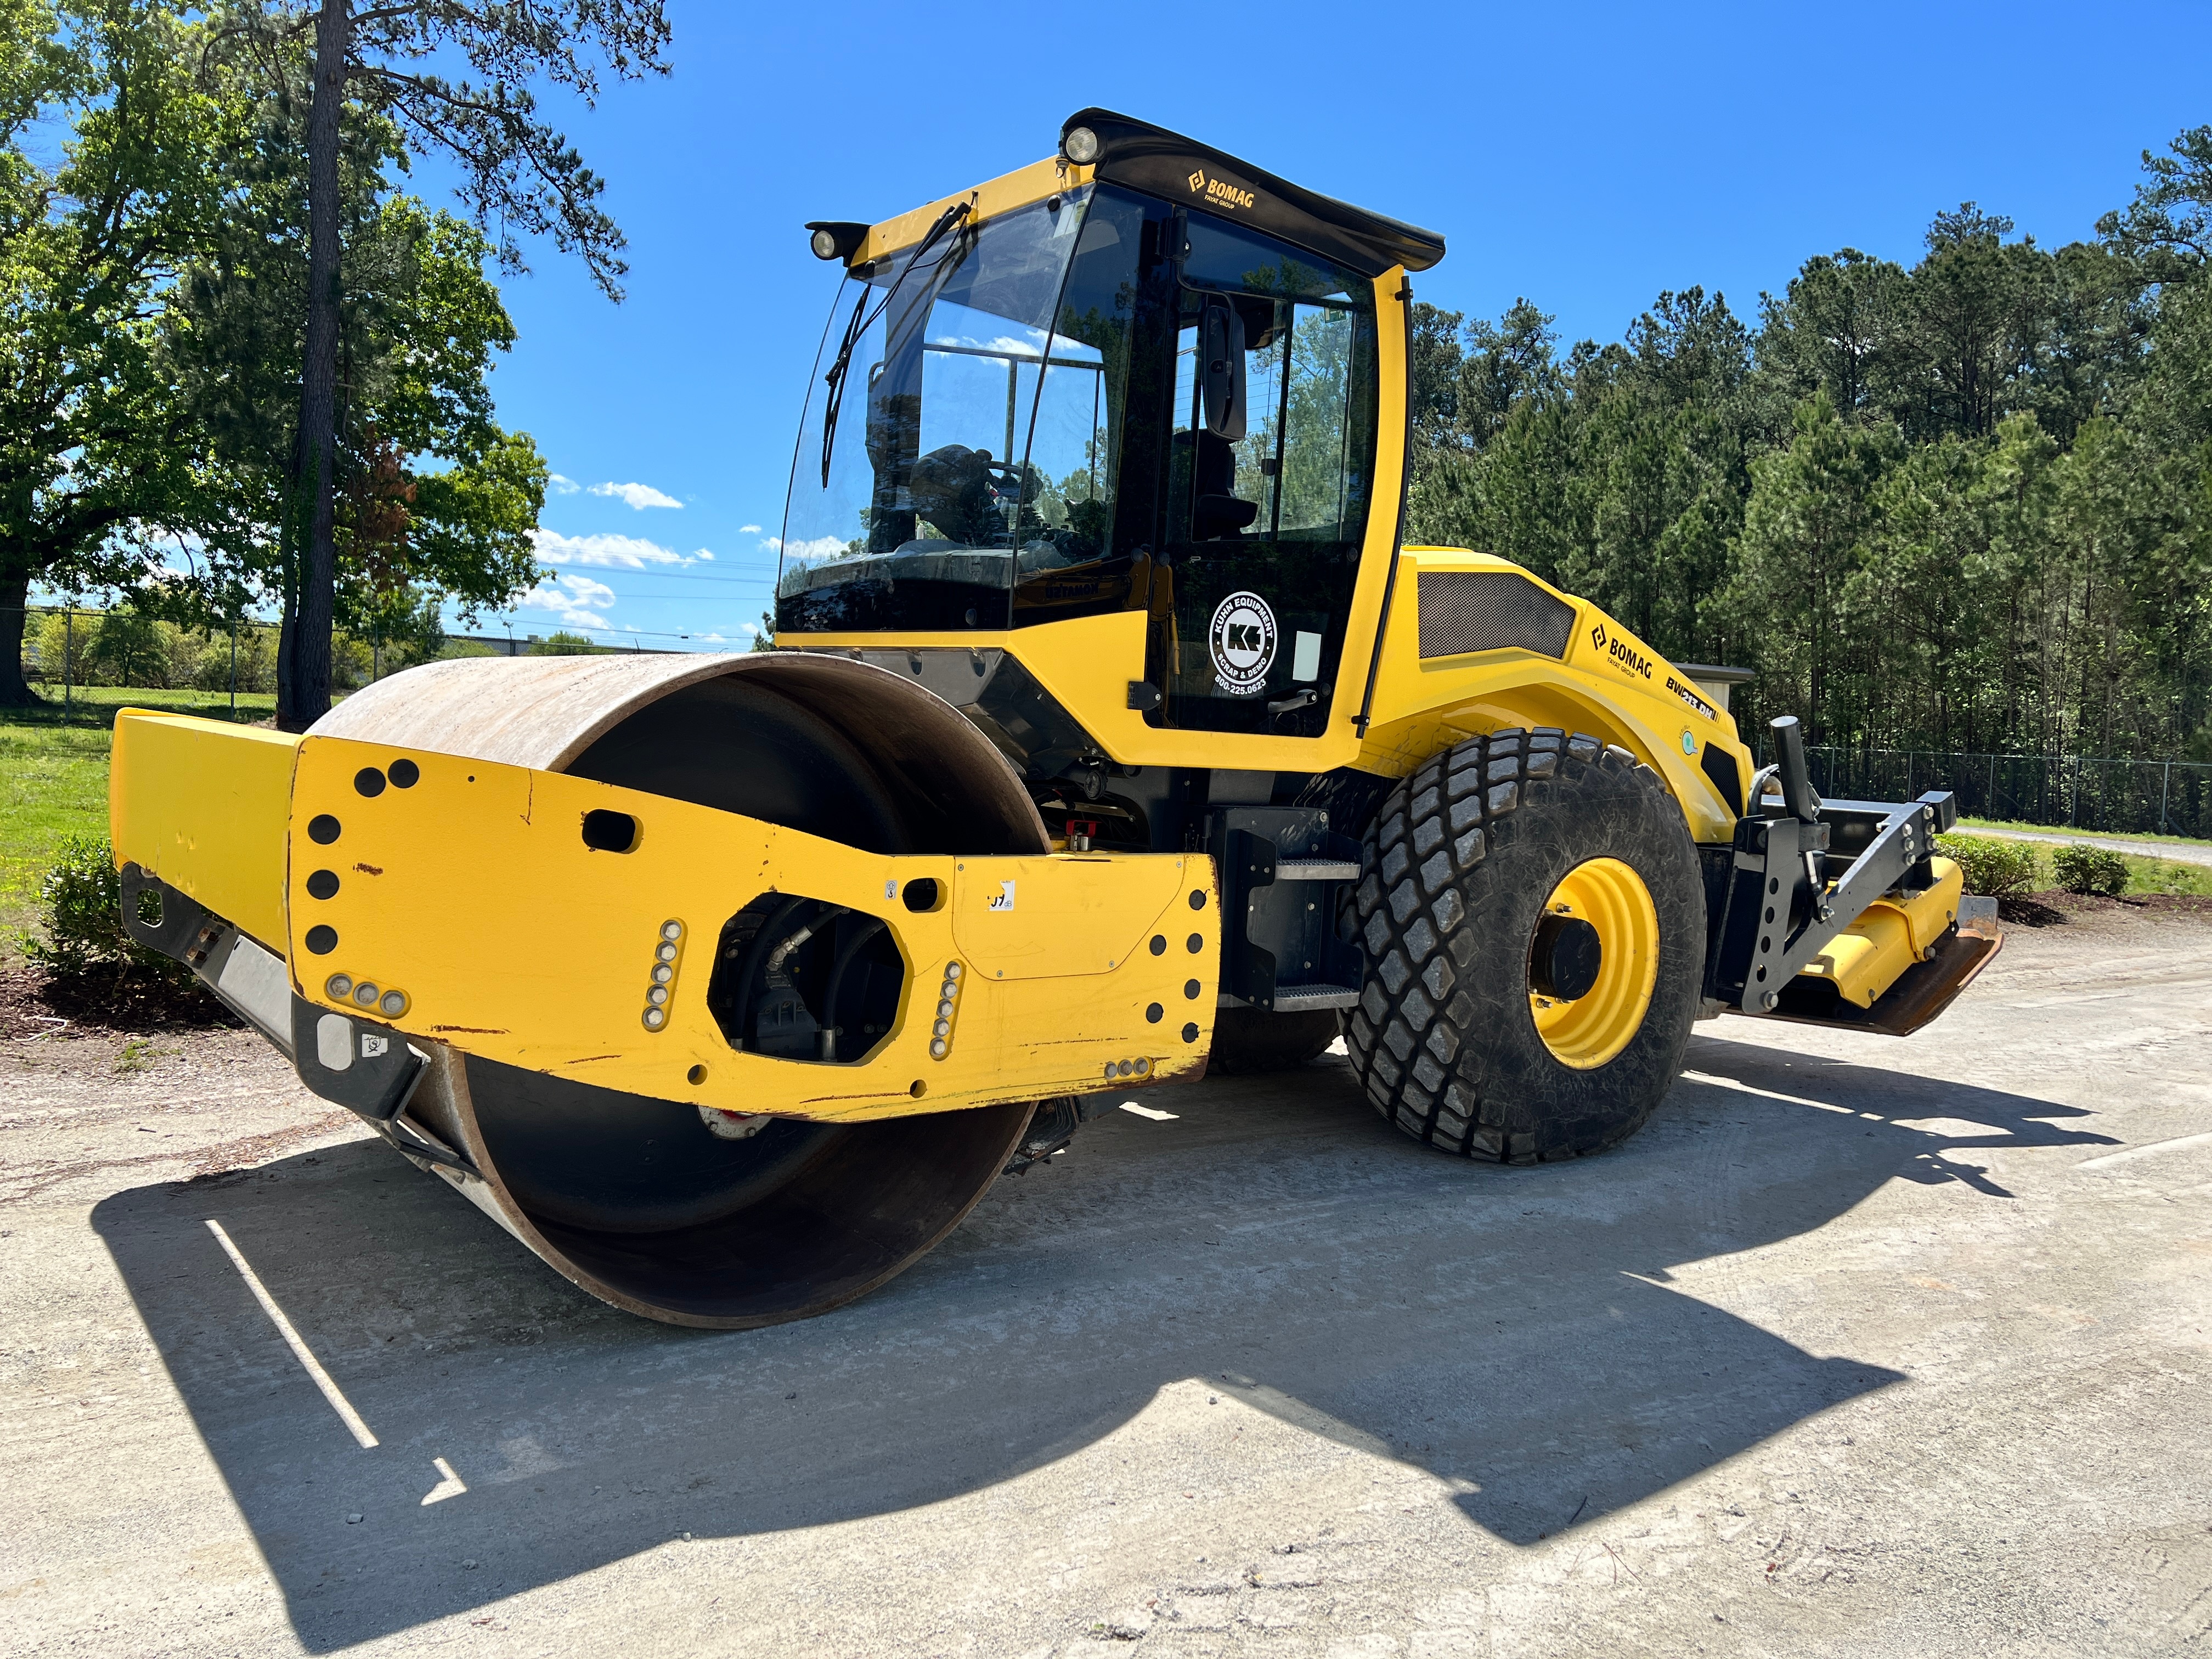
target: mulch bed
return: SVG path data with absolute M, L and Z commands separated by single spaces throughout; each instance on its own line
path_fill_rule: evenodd
M 150 975 L 101 971 L 68 978 L 51 978 L 27 966 L 0 967 L 0 1038 L 28 1037 L 79 1028 L 130 1032 L 234 1027 L 240 1023 L 222 1004 L 195 985 L 180 985 Z
M 2064 924 L 2074 918 L 2125 914 L 2149 916 L 2185 916 L 2212 921 L 2212 896 L 2166 894 L 2134 895 L 2119 897 L 2076 894 L 2061 890 L 2048 890 L 2022 897 L 2000 900 L 2000 920 L 2013 925 L 2038 927 Z

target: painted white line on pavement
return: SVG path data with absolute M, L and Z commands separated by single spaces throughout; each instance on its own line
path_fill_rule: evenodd
M 421 1500 L 421 1506 L 427 1506 L 466 1492 L 469 1489 L 444 1457 L 435 1457 L 433 1462 L 443 1479 Z
M 380 1442 L 335 1383 L 218 1221 L 210 1218 L 206 1223 L 295 1356 L 363 1449 L 375 1448 Z
M 2160 1152 L 2212 1142 L 2212 1133 L 2204 1133 L 2135 1146 L 2082 1162 L 2075 1166 L 2079 1169 L 2094 1169 L 2110 1165 Z
M 1734 1079 L 1685 1069 L 1680 1075 L 1683 1079 L 1695 1083 L 1732 1090 L 1757 1097 L 1844 1115 L 1854 1115 L 1851 1109 L 1782 1093 L 1749 1085 Z

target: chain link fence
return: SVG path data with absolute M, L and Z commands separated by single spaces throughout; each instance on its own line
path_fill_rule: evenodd
M 1930 789 L 1948 789 L 1956 795 L 1961 816 L 2120 833 L 2156 833 L 2212 840 L 2212 763 L 2076 757 L 2047 757 L 1869 749 L 1808 748 L 1814 786 L 1825 797 L 1905 802 Z

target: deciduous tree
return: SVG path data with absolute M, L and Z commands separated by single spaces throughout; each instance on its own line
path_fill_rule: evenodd
M 200 27 L 143 0 L 7 0 L 0 7 L 0 703 L 21 703 L 32 696 L 21 672 L 21 636 L 30 586 L 40 580 L 70 586 L 132 580 L 144 566 L 130 533 L 192 529 L 197 484 L 186 415 L 157 368 L 153 320 L 163 289 L 222 217 L 216 162 L 229 138 L 223 106 L 195 78 Z M 31 135 L 66 132 L 58 161 Z

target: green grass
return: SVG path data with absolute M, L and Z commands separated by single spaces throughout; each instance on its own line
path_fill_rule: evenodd
M 0 960 L 18 961 L 17 936 L 33 920 L 39 883 L 63 837 L 72 833 L 107 833 L 107 775 L 115 714 L 125 706 L 226 720 L 229 712 L 228 693 L 80 686 L 66 715 L 59 701 L 27 708 L 0 708 Z M 273 715 L 273 696 L 241 694 L 238 699 L 240 720 L 263 720 Z
M 2169 894 L 2212 896 L 2212 866 L 2164 860 L 2123 854 L 2119 854 L 2130 870 L 2126 895 Z
M 2002 830 L 2039 834 L 2061 834 L 2089 839 L 2138 842 L 2212 848 L 2212 841 L 2150 833 L 2099 831 L 2015 821 L 1990 820 L 1961 816 L 1957 821 L 1960 830 Z

